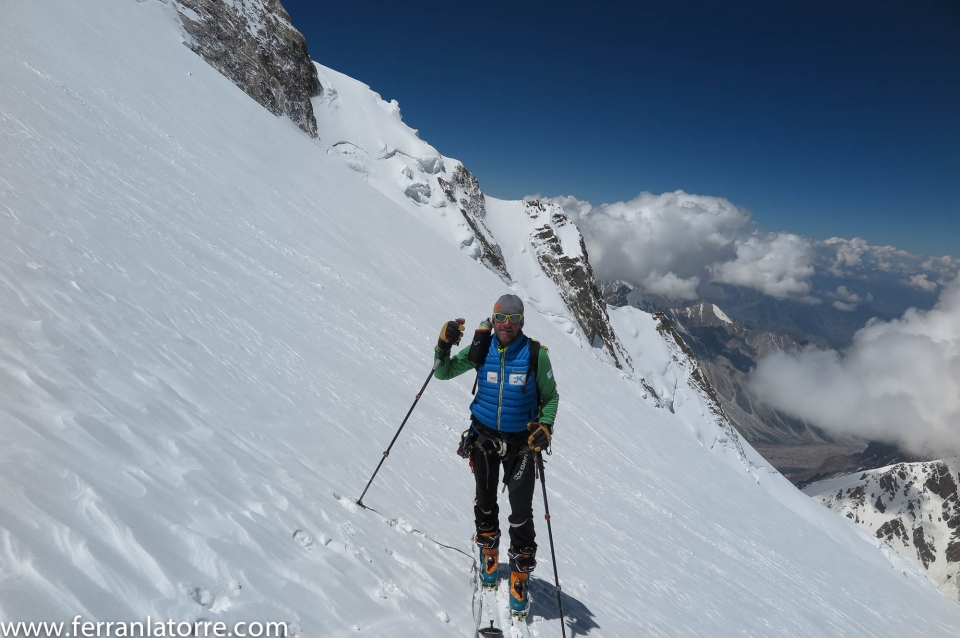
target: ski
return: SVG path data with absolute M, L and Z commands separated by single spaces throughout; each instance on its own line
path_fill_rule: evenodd
M 511 594 L 508 581 L 504 581 L 500 590 L 500 594 L 503 600 L 504 616 L 507 620 L 509 628 L 504 630 L 504 634 L 510 638 L 530 638 L 531 636 L 528 621 L 529 612 L 532 601 L 528 601 L 527 612 L 519 615 L 509 608 Z
M 497 598 L 497 588 L 480 587 L 479 595 L 480 605 L 476 637 L 480 638 L 503 638 L 504 636 Z
M 476 597 L 478 604 L 476 638 L 531 638 L 527 614 L 515 615 L 508 608 L 508 598 L 509 594 L 505 582 L 501 582 L 497 587 L 482 587 L 478 579 Z
M 474 558 L 475 592 L 474 593 L 476 625 L 476 638 L 500 638 L 504 636 L 497 598 L 498 587 L 483 587 L 481 574 L 482 556 L 480 548 L 475 545 Z
M 512 636 L 518 634 L 523 638 L 530 638 L 531 636 L 528 621 L 528 614 L 520 615 L 510 614 L 510 625 L 515 631 L 511 632 Z

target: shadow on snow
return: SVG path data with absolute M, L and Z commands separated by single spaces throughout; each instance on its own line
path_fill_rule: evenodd
M 530 620 L 537 616 L 543 617 L 546 621 L 558 620 L 560 615 L 557 603 L 557 597 L 554 584 L 531 575 L 528 589 L 531 597 Z M 561 598 L 566 624 L 569 631 L 568 636 L 585 635 L 593 629 L 598 629 L 599 625 L 595 622 L 593 613 L 581 602 L 562 589 Z

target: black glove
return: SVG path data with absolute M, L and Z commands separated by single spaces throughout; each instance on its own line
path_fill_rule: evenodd
M 527 424 L 527 430 L 531 432 L 527 440 L 528 445 L 534 452 L 539 452 L 549 447 L 551 442 L 552 434 L 552 425 L 536 422 L 532 422 Z
M 459 344 L 462 337 L 465 326 L 465 319 L 460 318 L 446 322 L 440 332 L 437 346 L 443 352 L 448 354 L 453 345 Z

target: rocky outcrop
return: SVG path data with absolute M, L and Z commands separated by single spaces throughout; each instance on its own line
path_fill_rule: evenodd
M 314 66 L 308 55 L 305 39 L 292 25 L 288 14 L 278 0 L 236 0 L 229 2 L 218 0 L 175 0 L 174 5 L 189 39 L 187 43 L 194 51 L 251 97 L 275 115 L 289 117 L 299 128 L 313 137 L 317 137 L 317 125 L 310 98 L 319 95 L 322 89 Z
M 496 273 L 505 281 L 510 281 L 510 276 L 501 250 L 484 222 L 486 212 L 484 195 L 475 176 L 466 169 L 462 164 L 458 164 L 449 181 L 438 176 L 438 182 L 450 203 L 458 206 L 465 221 L 472 231 L 479 246 L 479 260 L 491 270 Z
M 545 205 L 537 200 L 523 202 L 526 214 L 534 224 L 529 238 L 543 272 L 553 280 L 561 297 L 590 344 L 594 347 L 605 349 L 615 365 L 622 369 L 631 369 L 631 359 L 611 326 L 605 302 L 593 274 L 582 235 L 559 206 L 552 204 Z
M 902 463 L 842 478 L 813 484 L 804 489 L 809 495 L 861 525 L 900 554 L 921 564 L 949 595 L 956 598 L 960 595 L 960 516 L 960 496 L 957 491 L 960 480 L 960 460 L 955 457 L 945 460 L 916 463 Z
M 687 373 L 689 385 L 699 394 L 704 405 L 709 412 L 713 420 L 726 436 L 728 441 L 737 451 L 741 459 L 747 460 L 739 434 L 725 413 L 721 402 L 715 390 L 698 363 L 696 356 L 675 328 L 665 313 L 657 312 L 653 316 L 657 324 L 657 330 L 670 347 L 673 358 Z

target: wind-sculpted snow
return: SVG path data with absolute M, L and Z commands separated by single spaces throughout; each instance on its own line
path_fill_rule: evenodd
M 41 3 L 7 0 L 11 20 L 0 21 L 0 348 L 0 540 L 0 620 L 145 620 L 285 621 L 298 636 L 464 636 L 471 632 L 472 563 L 472 477 L 455 450 L 465 419 L 472 378 L 431 383 L 365 499 L 382 517 L 353 503 L 431 368 L 433 344 L 441 321 L 461 313 L 478 322 L 506 287 L 501 279 L 415 219 L 313 139 L 261 108 L 181 43 L 177 18 L 167 4 L 121 0 Z M 960 610 L 924 576 L 883 556 L 854 525 L 798 493 L 778 475 L 708 451 L 718 435 L 706 419 L 693 429 L 674 397 L 675 414 L 649 405 L 643 388 L 562 332 L 569 318 L 551 315 L 553 282 L 528 307 L 525 330 L 548 344 L 562 398 L 553 449 L 545 470 L 569 636 L 954 636 Z M 560 635 L 539 496 L 535 505 L 543 554 L 532 584 L 534 632 L 544 638 Z M 642 348 L 633 363 L 666 374 L 674 363 Z M 503 249 L 505 258 L 532 249 L 525 233 Z M 490 227 L 510 222 L 488 209 Z

